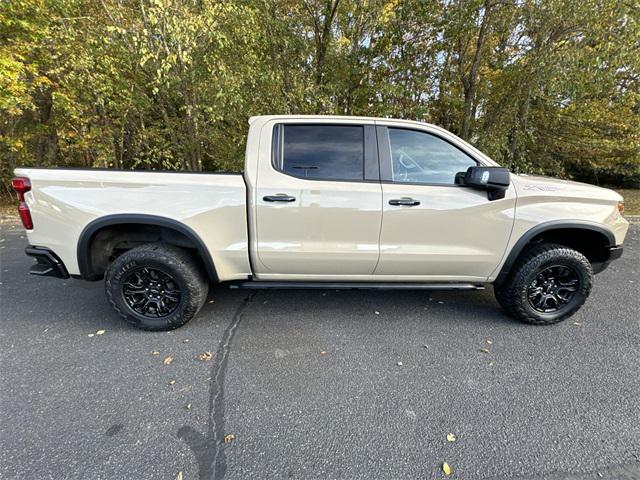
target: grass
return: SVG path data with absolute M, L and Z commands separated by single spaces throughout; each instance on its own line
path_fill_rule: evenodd
M 0 223 L 6 223 L 18 221 L 17 202 L 8 199 L 0 198 Z
M 640 215 L 640 189 L 615 189 L 618 193 L 624 197 L 625 205 L 625 216 L 629 216 Z

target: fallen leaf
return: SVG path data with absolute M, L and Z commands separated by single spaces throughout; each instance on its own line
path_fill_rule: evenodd
M 453 472 L 452 468 L 450 466 L 447 462 L 444 462 L 442 465 L 442 469 L 443 473 L 447 476 L 450 476 Z
M 399 361 L 398 363 L 397 361 L 397 366 L 403 366 L 403 363 Z
M 489 362 L 489 366 L 494 366 L 495 362 L 491 361 L 493 362 Z
M 235 440 L 235 435 L 231 434 L 227 434 L 229 435 L 225 435 L 223 440 L 225 444 L 231 443 L 231 442 Z
M 214 300 L 211 300 L 207 303 L 212 304 L 214 303 Z
M 320 354 L 322 356 L 327 354 L 327 352 L 325 351 L 321 351 Z
M 185 339 L 184 338 L 183 343 L 188 343 L 189 341 L 189 339 Z
M 492 340 L 486 340 L 486 343 L 490 345 L 492 345 L 493 341 L 492 343 Z
M 105 330 L 98 330 L 96 333 L 96 335 L 103 335 L 105 332 Z
M 183 480 L 183 475 L 182 471 L 179 471 L 177 475 L 175 480 Z
M 152 355 L 158 355 L 161 353 L 158 351 L 154 351 L 153 350 Z
M 381 313 L 378 311 L 373 312 L 377 315 L 378 315 Z
M 211 360 L 211 359 L 213 356 L 214 355 L 210 352 L 205 352 L 199 355 L 198 354 L 198 359 L 203 362 Z
M 457 438 L 453 433 L 448 433 L 447 436 L 447 441 L 450 442 L 455 442 Z
M 488 354 L 491 352 L 489 350 L 485 348 L 481 348 L 480 351 L 480 352 Z
M 172 363 L 173 361 L 173 357 L 171 356 L 166 356 L 163 361 L 164 366 L 165 365 L 168 365 Z
M 422 347 L 426 349 L 428 349 L 429 348 L 427 344 L 423 344 Z
M 190 403 L 186 405 L 186 409 L 189 410 L 191 409 L 192 404 Z
M 576 322 L 578 321 L 574 322 L 573 321 L 573 325 L 580 326 L 583 324 L 580 322 Z
M 87 337 L 94 337 L 94 334 L 92 333 L 87 335 L 89 336 Z
M 174 385 L 176 382 L 176 380 L 170 380 L 169 383 L 169 385 Z

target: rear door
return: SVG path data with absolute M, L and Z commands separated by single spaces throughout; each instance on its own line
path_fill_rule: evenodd
M 375 274 L 408 277 L 437 281 L 484 281 L 500 262 L 507 245 L 514 219 L 515 199 L 514 187 L 510 187 L 504 199 L 489 201 L 486 191 L 472 189 L 456 183 L 456 175 L 480 163 L 470 150 L 465 149 L 463 142 L 446 136 L 434 129 L 388 125 L 378 127 L 378 133 L 383 200 L 383 223 L 380 240 L 380 258 Z
M 261 166 L 258 173 L 255 203 L 256 207 L 257 251 L 260 265 L 254 265 L 258 278 L 318 279 L 354 275 L 372 275 L 377 263 L 379 254 L 378 244 L 382 218 L 382 193 L 380 184 L 375 127 L 373 122 L 336 122 L 316 120 L 311 123 L 284 121 L 264 125 L 272 130 L 260 138 L 271 138 L 271 159 L 260 158 Z

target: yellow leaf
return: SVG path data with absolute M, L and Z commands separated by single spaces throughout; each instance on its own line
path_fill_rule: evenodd
M 211 360 L 211 359 L 213 356 L 214 355 L 210 352 L 205 352 L 199 355 L 198 354 L 198 359 L 203 362 Z
M 448 435 L 447 433 L 447 441 L 451 442 L 455 442 L 457 438 L 453 433 L 449 433 Z
M 481 347 L 480 352 L 488 354 L 491 352 L 488 349 L 482 348 Z
M 230 443 L 234 440 L 235 440 L 235 435 L 231 434 L 227 434 L 229 435 L 225 435 L 223 440 L 225 444 Z
M 450 476 L 453 472 L 452 468 L 450 466 L 447 462 L 444 462 L 442 465 L 442 469 L 443 473 L 447 476 Z
M 172 363 L 173 361 L 173 357 L 171 356 L 166 356 L 163 361 L 164 366 L 165 365 L 168 365 Z
M 96 333 L 96 335 L 103 335 L 105 332 L 105 330 L 98 330 Z

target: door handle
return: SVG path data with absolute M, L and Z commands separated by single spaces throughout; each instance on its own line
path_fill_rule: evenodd
M 389 204 L 391 205 L 398 206 L 415 206 L 420 205 L 420 201 L 409 197 L 403 197 L 399 199 L 393 199 L 389 200 Z
M 296 198 L 292 196 L 290 196 L 286 194 L 277 194 L 275 195 L 271 195 L 265 196 L 264 195 L 263 200 L 269 202 L 292 202 L 296 200 Z

